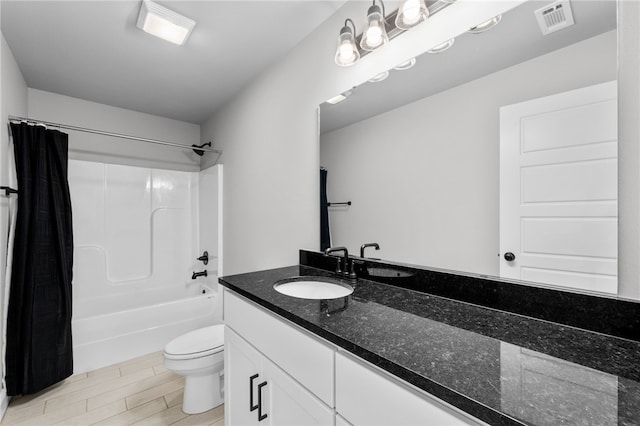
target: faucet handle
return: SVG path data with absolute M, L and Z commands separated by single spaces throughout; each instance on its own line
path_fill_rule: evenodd
M 357 279 L 357 275 L 355 271 L 355 268 L 356 264 L 355 260 L 351 260 L 351 265 L 349 269 L 348 276 L 351 279 Z M 345 272 L 346 274 L 346 271 Z
M 209 258 L 208 253 L 207 251 L 204 251 L 203 255 L 197 258 L 198 261 L 202 261 L 204 265 L 207 265 L 208 263 Z

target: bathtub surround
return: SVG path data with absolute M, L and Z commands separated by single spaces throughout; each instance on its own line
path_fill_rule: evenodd
M 589 310 L 597 322 L 608 319 L 604 310 L 625 309 L 627 324 L 617 323 L 620 319 L 611 320 L 610 329 L 627 336 L 623 338 L 578 328 L 589 323 L 589 318 L 582 316 L 583 323 L 570 325 L 559 315 L 558 322 L 533 318 L 526 310 L 510 313 L 499 309 L 499 303 L 521 291 L 523 286 L 502 282 L 500 287 L 494 282 L 477 277 L 465 277 L 401 265 L 367 260 L 360 266 L 371 270 L 375 267 L 405 272 L 387 280 L 398 280 L 391 285 L 377 277 L 358 279 L 351 297 L 332 300 L 307 300 L 289 297 L 275 291 L 272 286 L 276 281 L 293 276 L 332 276 L 338 259 L 303 249 L 300 253 L 301 265 L 224 277 L 220 281 L 225 287 L 335 345 L 338 353 L 350 353 L 467 413 L 489 424 L 502 425 L 536 425 L 564 423 L 590 425 L 615 424 L 638 424 L 640 420 L 640 320 L 640 303 L 611 300 L 607 306 L 598 305 L 602 298 L 593 298 L 594 306 L 588 307 L 584 300 L 575 300 Z M 560 292 L 531 288 L 543 293 L 529 305 L 548 303 L 547 298 L 558 297 Z M 434 293 L 452 286 L 456 289 L 443 297 Z M 467 290 L 483 306 L 463 297 Z M 562 298 L 569 303 L 565 310 L 572 312 L 571 295 Z M 399 285 L 407 277 L 412 285 Z
M 19 194 L 15 235 L 13 249 L 7 322 L 6 377 L 7 395 L 14 395 L 35 393 L 64 379 L 73 373 L 73 359 L 71 325 L 72 308 L 73 244 L 72 209 L 67 177 L 68 159 L 68 134 L 24 123 L 18 124 L 11 123 Z
M 189 172 L 118 165 L 76 160 L 71 160 L 69 174 L 72 200 L 76 212 L 74 216 L 76 255 L 74 275 L 74 338 L 76 373 L 84 372 L 163 348 L 168 341 L 188 331 L 218 322 L 221 314 L 217 312 L 218 240 L 218 198 L 221 194 L 221 165 L 199 172 Z M 206 266 L 207 276 L 191 280 L 193 271 L 201 271 L 204 265 L 197 259 L 207 249 L 210 259 Z

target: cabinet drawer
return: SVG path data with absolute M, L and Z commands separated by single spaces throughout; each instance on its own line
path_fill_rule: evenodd
M 333 379 L 334 359 L 334 349 L 309 336 L 305 332 L 285 323 L 283 319 L 277 318 L 253 304 L 225 289 L 224 294 L 224 323 L 253 344 L 256 348 L 330 407 L 334 407 L 334 383 Z
M 456 414 L 437 399 L 422 395 L 410 389 L 355 360 L 340 353 L 336 353 L 336 411 L 352 425 L 393 425 L 398 426 L 421 425 L 477 425 L 483 423 L 477 423 L 460 415 Z

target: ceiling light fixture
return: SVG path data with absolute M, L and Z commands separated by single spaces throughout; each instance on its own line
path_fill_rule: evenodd
M 396 27 L 403 30 L 407 30 L 426 20 L 429 15 L 429 13 L 424 0 L 405 0 L 399 8 L 395 20 Z
M 148 0 L 143 0 L 140 10 L 137 22 L 137 27 L 150 34 L 175 44 L 180 45 L 184 44 L 196 25 L 195 21 Z
M 427 49 L 427 53 L 433 53 L 431 54 L 441 53 L 449 49 L 454 44 L 455 40 L 454 38 L 451 39 L 446 41 L 446 42 L 439 44 L 428 50 Z
M 478 34 L 489 30 L 493 28 L 501 21 L 502 15 L 498 15 L 494 17 L 471 28 L 467 32 L 474 34 Z
M 389 42 L 389 39 L 386 28 L 384 4 L 381 0 L 379 0 L 382 6 L 382 8 L 376 4 L 376 0 L 373 0 L 373 5 L 369 7 L 367 14 L 367 23 L 360 42 L 360 46 L 363 50 L 372 51 Z
M 340 32 L 335 58 L 336 64 L 340 66 L 348 66 L 352 65 L 358 61 L 360 57 L 360 54 L 355 39 L 355 25 L 351 19 L 346 19 L 345 23 Z M 348 27 L 350 22 L 352 28 Z

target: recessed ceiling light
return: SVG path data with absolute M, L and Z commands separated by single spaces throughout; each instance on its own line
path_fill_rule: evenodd
M 475 26 L 469 29 L 467 32 L 475 34 L 478 34 L 489 30 L 496 26 L 496 25 L 501 21 L 502 15 L 497 15 L 497 16 Z
M 389 71 L 385 71 L 380 73 L 368 80 L 368 81 L 373 83 L 380 82 L 386 79 L 389 75 Z
M 143 0 L 137 22 L 137 27 L 150 34 L 175 44 L 180 45 L 184 44 L 195 26 L 195 21 L 148 0 Z
M 412 58 L 407 61 L 401 63 L 395 67 L 394 66 L 394 70 L 398 70 L 402 71 L 403 70 L 407 70 L 413 67 L 416 63 L 416 57 Z
M 451 38 L 453 39 L 448 40 L 445 42 L 435 46 L 427 51 L 429 53 L 441 53 L 447 50 L 454 44 L 455 40 L 455 39 Z

